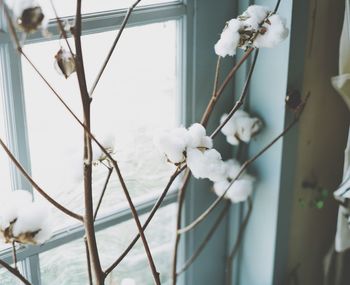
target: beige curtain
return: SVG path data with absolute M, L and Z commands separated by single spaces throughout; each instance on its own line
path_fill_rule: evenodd
M 345 150 L 343 180 L 342 184 L 339 187 L 334 193 L 334 197 L 344 205 L 339 207 L 336 236 L 335 239 L 335 243 L 330 250 L 324 260 L 324 285 L 350 285 L 350 202 L 350 148 L 350 131 L 349 133 L 347 146 Z M 350 110 L 350 4 L 350 0 L 345 0 L 345 13 L 343 27 L 340 42 L 339 67 L 339 75 L 332 78 L 332 85 L 342 97 Z

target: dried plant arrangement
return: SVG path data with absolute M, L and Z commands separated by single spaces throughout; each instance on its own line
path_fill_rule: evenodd
M 277 13 L 280 2 L 279 0 L 273 10 L 257 5 L 250 6 L 243 14 L 227 22 L 214 48 L 218 57 L 217 62 L 212 95 L 203 114 L 201 121 L 188 127 L 179 127 L 159 133 L 154 137 L 154 147 L 158 149 L 164 161 L 172 167 L 173 173 L 144 222 L 142 223 L 127 185 L 115 151 L 115 140 L 111 138 L 99 138 L 92 132 L 93 117 L 91 109 L 94 103 L 93 95 L 116 48 L 132 13 L 141 0 L 137 0 L 128 10 L 102 65 L 89 91 L 87 82 L 82 47 L 82 0 L 76 0 L 76 11 L 74 23 L 65 22 L 60 18 L 52 1 L 50 7 L 54 12 L 58 29 L 65 45 L 59 47 L 57 53 L 52 55 L 55 59 L 55 68 L 65 78 L 76 76 L 78 81 L 83 114 L 81 118 L 71 108 L 64 98 L 48 80 L 45 75 L 35 64 L 23 48 L 23 44 L 30 34 L 39 30 L 46 36 L 51 37 L 46 29 L 49 21 L 44 7 L 39 0 L 0 0 L 0 6 L 3 10 L 14 45 L 18 53 L 41 79 L 66 112 L 82 130 L 84 135 L 81 145 L 83 156 L 81 160 L 82 169 L 84 212 L 78 213 L 64 206 L 48 193 L 24 168 L 6 144 L 4 139 L 0 137 L 0 144 L 10 159 L 32 186 L 34 190 L 44 198 L 44 202 L 34 201 L 30 192 L 23 190 L 16 190 L 9 196 L 7 201 L 2 201 L 0 212 L 0 234 L 4 242 L 12 245 L 13 253 L 13 266 L 0 259 L 0 264 L 25 284 L 31 284 L 17 267 L 16 249 L 18 245 L 24 246 L 39 245 L 52 238 L 53 227 L 47 205 L 51 204 L 59 211 L 83 225 L 85 230 L 84 238 L 88 268 L 89 284 L 102 285 L 108 276 L 125 258 L 140 238 L 153 276 L 154 284 L 162 284 L 145 231 L 159 209 L 166 196 L 174 184 L 178 185 L 177 213 L 172 265 L 172 284 L 177 284 L 177 277 L 189 268 L 204 249 L 233 203 L 247 203 L 248 211 L 241 225 L 235 243 L 227 259 L 227 284 L 231 284 L 233 261 L 240 245 L 253 208 L 252 196 L 255 178 L 248 173 L 248 167 L 289 131 L 298 121 L 304 109 L 308 96 L 294 104 L 288 111 L 294 113 L 294 118 L 287 127 L 256 154 L 241 164 L 234 158 L 224 161 L 219 151 L 214 148 L 214 141 L 220 132 L 226 137 L 227 143 L 236 146 L 249 143 L 251 138 L 258 135 L 263 126 L 262 120 L 251 115 L 240 109 L 244 103 L 258 56 L 260 48 L 274 48 L 288 36 L 288 30 L 283 19 Z M 106 190 L 112 176 L 116 176 L 121 186 L 138 232 L 119 257 L 106 268 L 102 268 L 96 236 L 95 223 L 99 211 L 103 206 Z M 181 223 L 187 185 L 191 176 L 197 179 L 208 179 L 213 183 L 212 190 L 219 196 L 203 213 L 186 226 Z M 222 115 L 218 126 L 211 134 L 207 133 L 206 127 L 219 99 L 239 68 L 249 57 L 253 57 L 251 65 L 241 93 L 237 101 L 232 104 L 230 112 Z M 181 236 L 192 230 L 206 219 L 220 204 L 224 205 L 214 224 L 191 257 L 178 269 L 178 260 L 179 244 Z M 103 166 L 109 171 L 97 204 L 93 199 L 93 177 L 94 167 Z M 237 48 L 244 49 L 244 54 L 221 81 L 220 66 L 226 56 L 235 56 Z M 74 40 L 74 48 L 70 39 Z

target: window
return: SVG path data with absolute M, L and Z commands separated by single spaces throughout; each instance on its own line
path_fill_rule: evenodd
M 183 28 L 186 12 L 184 4 L 176 1 L 146 0 L 136 10 L 137 18 L 131 18 L 119 44 L 94 94 L 93 112 L 93 132 L 101 139 L 110 135 L 115 137 L 117 158 L 134 202 L 141 214 L 140 219 L 144 220 L 157 198 L 157 194 L 164 189 L 171 173 L 166 164 L 159 163 L 158 154 L 153 145 L 153 136 L 156 131 L 177 125 L 181 122 L 182 78 L 178 75 L 182 67 L 182 54 Z M 82 212 L 82 173 L 80 173 L 82 157 L 82 130 L 70 116 L 24 59 L 20 59 L 13 50 L 9 39 L 4 38 L 0 45 L 3 56 L 1 60 L 10 66 L 11 73 L 3 74 L 5 95 L 0 101 L 0 108 L 5 110 L 0 118 L 0 134 L 2 138 L 8 137 L 8 144 L 44 190 L 64 205 L 76 212 Z M 55 233 L 52 239 L 40 247 L 24 247 L 17 250 L 23 273 L 35 284 L 87 284 L 87 279 L 82 227 L 52 207 L 55 224 Z M 125 14 L 124 9 L 135 1 L 112 1 L 84 1 L 84 34 L 82 41 L 86 70 L 87 81 L 92 83 L 115 37 L 118 24 Z M 104 268 L 108 267 L 126 247 L 137 231 L 118 181 L 113 175 L 96 222 L 97 237 L 101 253 L 101 261 Z M 81 106 L 78 85 L 74 75 L 66 80 L 54 68 L 53 58 L 62 43 L 57 38 L 57 30 L 53 19 L 48 26 L 53 35 L 48 39 L 36 34 L 27 39 L 23 48 L 38 68 L 68 103 L 77 115 L 81 115 Z M 164 283 L 169 282 L 170 267 L 170 253 L 175 225 L 176 194 L 171 192 L 147 230 L 147 234 Z M 128 257 L 109 277 L 109 282 L 119 282 L 124 278 L 133 277 L 137 283 L 141 279 L 152 285 L 152 278 L 143 249 L 142 243 L 138 242 Z M 4 153 L 0 151 L 0 174 L 1 184 L 0 199 L 12 188 L 31 188 L 9 163 Z M 94 200 L 96 205 L 107 175 L 107 169 L 101 165 L 94 169 Z M 75 6 L 72 1 L 56 1 L 59 16 L 70 16 L 74 14 Z M 7 272 L 0 269 L 0 284 L 17 284 Z M 11 263 L 10 248 L 0 248 L 0 257 Z M 34 199 L 42 198 L 34 190 Z M 10 171 L 14 172 L 11 188 Z M 82 259 L 72 258 L 79 255 Z M 65 257 L 67 263 L 61 262 Z

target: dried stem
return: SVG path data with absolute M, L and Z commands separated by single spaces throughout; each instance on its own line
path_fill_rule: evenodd
M 16 246 L 16 242 L 14 241 L 12 241 L 12 256 L 14 267 L 17 271 L 18 270 L 17 265 L 17 259 Z
M 90 256 L 89 249 L 86 236 L 84 236 L 84 242 L 86 255 L 87 261 L 86 259 L 87 263 L 88 275 L 89 285 L 93 285 L 92 275 L 91 264 L 91 260 Z
M 11 160 L 15 165 L 17 168 L 30 183 L 37 192 L 41 195 L 50 203 L 58 209 L 69 216 L 80 221 L 83 221 L 83 217 L 69 210 L 55 200 L 44 191 L 32 178 L 27 172 L 24 168 L 15 157 L 9 149 L 1 138 L 0 139 L 0 144 Z
M 226 190 L 223 193 L 223 194 L 216 199 L 200 216 L 187 226 L 179 230 L 177 233 L 182 234 L 191 230 L 202 222 L 219 204 L 223 199 L 227 192 L 235 181 L 239 178 L 246 169 L 256 160 L 270 148 L 281 138 L 297 123 L 303 111 L 309 96 L 307 96 L 305 101 L 296 114 L 295 112 L 295 116 L 292 122 L 276 137 L 267 145 L 262 149 L 253 157 L 245 162 L 241 167 L 240 170 L 234 179 L 230 183 Z
M 153 207 L 142 228 L 144 232 L 150 222 L 161 205 L 161 204 L 166 196 L 171 186 L 174 181 L 178 176 L 186 167 L 187 166 L 183 166 L 183 167 L 175 171 L 176 172 L 172 175 L 167 184 L 161 195 Z M 135 236 L 135 237 L 129 245 L 120 256 L 105 272 L 106 276 L 111 273 L 114 268 L 120 263 L 133 247 L 136 243 L 140 237 L 140 234 L 139 234 Z
M 75 57 L 70 44 L 69 45 L 67 34 L 64 28 L 61 20 L 58 15 L 57 11 L 53 2 L 53 0 L 50 0 L 51 5 L 54 12 L 57 23 L 58 26 L 62 36 L 64 39 L 69 50 L 72 56 L 75 61 Z
M 253 61 L 250 67 L 247 78 L 244 85 L 243 89 L 239 98 L 236 102 L 234 106 L 229 113 L 225 119 L 215 130 L 211 135 L 212 136 L 209 137 L 214 138 L 227 123 L 236 112 L 243 104 L 246 97 L 248 93 L 248 89 L 256 63 L 259 52 L 259 50 L 256 50 Z
M 0 265 L 7 269 L 10 273 L 16 277 L 26 285 L 32 285 L 17 269 L 13 268 L 8 264 L 5 261 L 1 260 L 0 261 Z
M 234 258 L 237 253 L 243 239 L 244 233 L 250 218 L 253 207 L 252 197 L 249 197 L 247 201 L 248 205 L 248 210 L 245 217 L 243 221 L 240 225 L 237 238 L 235 243 L 227 259 L 226 268 L 227 275 L 226 278 L 227 285 L 231 285 L 232 275 L 233 264 Z
M 77 0 L 76 17 L 74 31 L 74 39 L 76 50 L 76 70 L 80 91 L 84 116 L 84 124 L 86 128 L 84 132 L 84 203 L 85 207 L 84 222 L 86 237 L 86 242 L 91 265 L 94 272 L 95 281 L 97 285 L 104 285 L 104 276 L 100 261 L 95 232 L 94 225 L 93 199 L 92 192 L 92 142 L 90 136 L 87 134 L 91 132 L 91 101 L 88 93 L 86 81 L 84 65 L 81 42 L 81 4 L 82 0 Z
M 230 206 L 230 202 L 227 202 L 225 206 L 222 210 L 218 217 L 209 231 L 197 249 L 189 259 L 185 262 L 183 266 L 177 273 L 177 275 L 179 275 L 187 270 L 197 258 L 210 240 L 213 235 L 217 229 L 221 222 L 225 216 Z
M 133 5 L 129 7 L 116 37 L 108 54 L 93 84 L 89 94 L 91 98 L 96 88 L 107 65 L 114 51 L 123 32 L 131 15 L 131 14 L 134 9 L 141 1 L 142 0 L 136 0 Z
M 100 207 L 106 191 L 111 175 L 113 171 L 113 168 L 106 166 L 108 170 L 108 172 L 103 188 L 95 210 L 94 217 L 94 221 L 95 221 Z

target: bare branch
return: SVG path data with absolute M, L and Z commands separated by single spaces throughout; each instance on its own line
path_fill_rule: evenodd
M 26 285 L 31 285 L 31 284 L 17 269 L 13 268 L 8 264 L 4 261 L 0 259 L 0 265 L 7 269 L 10 273 L 16 277 Z
M 174 181 L 178 176 L 178 175 L 186 169 L 186 166 L 184 166 L 180 169 L 175 171 L 175 172 L 171 177 L 162 193 L 153 207 L 142 228 L 144 232 L 150 222 L 161 205 L 161 204 L 166 196 L 171 186 Z M 104 272 L 106 276 L 111 273 L 112 270 L 120 263 L 133 247 L 136 243 L 140 237 L 140 234 L 138 234 L 115 262 Z
M 89 249 L 86 236 L 84 236 L 85 253 L 86 253 L 88 274 L 89 285 L 93 285 L 92 275 L 91 264 L 91 260 L 90 256 Z
M 141 1 L 142 0 L 136 0 L 132 6 L 130 6 L 124 18 L 120 28 L 116 37 L 108 54 L 93 84 L 89 94 L 91 98 L 96 88 L 107 65 L 114 51 L 123 32 L 131 15 L 131 14 L 134 9 Z
M 229 255 L 227 259 L 226 270 L 227 274 L 227 278 L 226 279 L 227 285 L 231 285 L 232 276 L 232 272 L 233 262 L 234 258 L 237 253 L 243 239 L 244 233 L 249 221 L 253 207 L 252 197 L 249 197 L 247 201 L 248 205 L 248 210 L 244 219 L 239 228 L 237 239 L 234 245 L 232 250 Z
M 113 171 L 113 168 L 106 166 L 108 170 L 107 178 L 106 178 L 102 191 L 95 210 L 94 217 L 94 221 L 95 221 L 100 207 L 106 191 L 111 175 Z
M 216 220 L 213 224 L 213 225 L 199 246 L 189 259 L 185 262 L 183 266 L 177 273 L 177 275 L 179 275 L 187 270 L 197 258 L 210 240 L 213 235 L 216 231 L 221 222 L 225 216 L 230 206 L 230 202 L 226 202 L 225 206 L 224 207 Z

